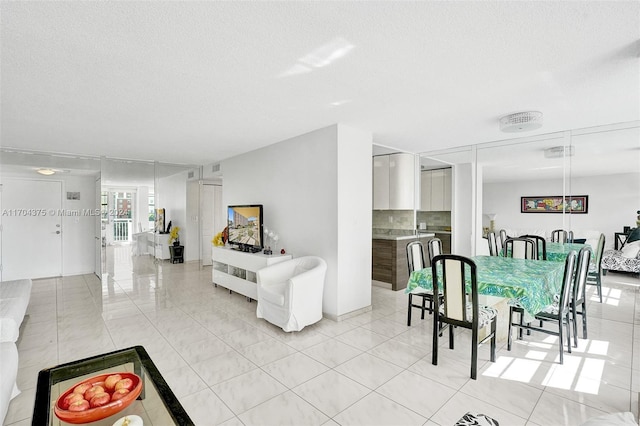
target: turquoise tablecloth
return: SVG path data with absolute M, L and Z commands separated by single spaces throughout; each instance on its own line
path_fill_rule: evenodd
M 546 242 L 546 248 L 547 260 L 552 261 L 560 262 L 564 262 L 569 252 L 572 250 L 576 251 L 577 254 L 583 247 L 588 246 L 588 244 L 568 243 Z
M 497 256 L 477 256 L 472 258 L 477 267 L 478 294 L 497 296 L 512 299 L 525 309 L 528 315 L 534 315 L 553 302 L 554 295 L 559 293 L 562 283 L 565 263 L 557 262 L 506 258 Z M 418 287 L 432 290 L 432 272 L 431 267 L 415 271 L 411 274 L 405 292 L 407 293 Z

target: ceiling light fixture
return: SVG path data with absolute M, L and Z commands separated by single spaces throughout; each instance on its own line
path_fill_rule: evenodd
M 499 119 L 500 127 L 501 131 L 509 133 L 531 131 L 542 127 L 543 115 L 540 111 L 526 111 L 511 114 L 504 116 Z
M 37 173 L 38 173 L 42 175 L 49 176 L 55 174 L 55 170 L 50 169 L 46 168 L 40 168 L 42 169 L 37 169 Z
M 545 158 L 561 158 L 566 156 L 569 157 L 574 155 L 574 146 L 557 146 L 544 149 L 544 154 Z

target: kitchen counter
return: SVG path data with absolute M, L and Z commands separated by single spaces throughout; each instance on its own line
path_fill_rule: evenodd
M 422 232 L 418 235 L 401 235 L 379 234 L 373 234 L 371 239 L 392 240 L 408 240 L 422 238 L 426 237 L 430 238 L 435 236 L 435 233 L 429 232 L 424 233 Z

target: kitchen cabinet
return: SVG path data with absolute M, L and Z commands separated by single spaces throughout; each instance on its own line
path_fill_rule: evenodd
M 376 156 L 373 159 L 373 210 L 410 210 L 414 209 L 415 203 L 415 158 L 414 154 L 399 153 L 395 154 Z
M 452 168 L 428 170 L 421 172 L 421 198 L 420 211 L 450 211 L 452 204 L 451 198 L 452 186 Z
M 396 291 L 405 289 L 409 278 L 406 245 L 413 241 L 418 240 L 422 242 L 425 252 L 425 259 L 428 265 L 428 259 L 427 244 L 429 240 L 433 238 L 434 234 L 424 234 L 418 237 L 414 236 L 401 237 L 393 239 L 380 239 L 374 238 L 372 241 L 372 279 L 378 281 L 390 284 L 393 291 Z

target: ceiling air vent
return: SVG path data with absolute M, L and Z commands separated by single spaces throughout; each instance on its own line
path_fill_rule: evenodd
M 500 130 L 504 132 L 520 132 L 531 131 L 542 127 L 543 115 L 540 111 L 527 111 L 525 112 L 520 112 L 507 115 L 500 118 Z
M 215 163 L 217 164 L 213 164 L 211 170 L 214 173 L 216 173 L 220 171 L 220 163 Z
M 193 179 L 195 174 L 194 171 L 189 171 L 188 174 L 188 179 Z

